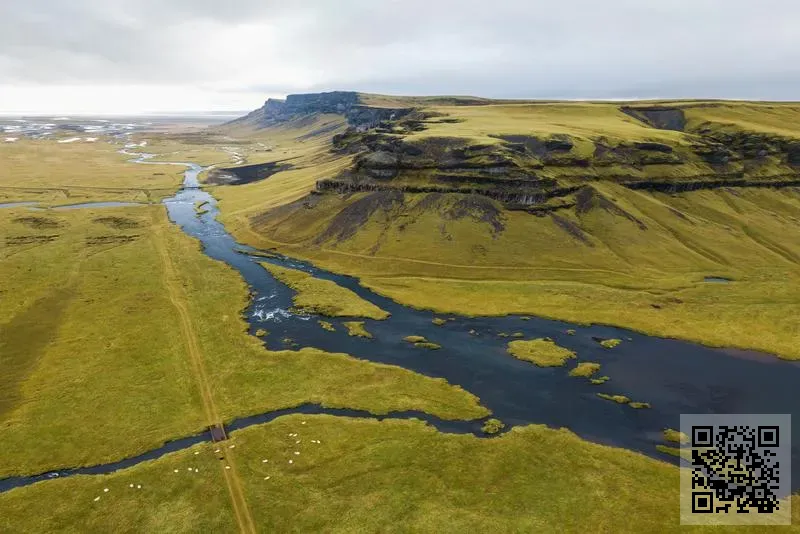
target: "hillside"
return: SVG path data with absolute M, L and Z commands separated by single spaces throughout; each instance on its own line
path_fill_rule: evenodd
M 268 100 L 264 107 L 222 128 L 231 134 L 264 140 L 272 146 L 271 161 L 291 166 L 241 185 L 217 187 L 223 219 L 242 241 L 315 261 L 327 268 L 361 277 L 363 283 L 402 302 L 443 311 L 477 314 L 531 313 L 576 321 L 612 323 L 662 335 L 686 338 L 706 343 L 758 349 L 800 359 L 794 340 L 800 331 L 800 291 L 800 130 L 800 104 L 741 102 L 500 102 L 470 97 L 392 97 L 336 92 Z M 705 277 L 726 277 L 733 283 L 706 284 Z

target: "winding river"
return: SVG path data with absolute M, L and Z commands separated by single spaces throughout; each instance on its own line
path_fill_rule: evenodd
M 183 187 L 172 197 L 164 201 L 171 221 L 202 243 L 204 253 L 237 269 L 254 294 L 246 313 L 251 335 L 262 328 L 269 332 L 265 340 L 271 348 L 314 347 L 331 352 L 344 352 L 361 359 L 400 366 L 431 377 L 440 377 L 471 392 L 509 428 L 519 425 L 536 424 L 567 428 L 589 441 L 635 450 L 665 461 L 677 462 L 674 457 L 656 451 L 664 428 L 679 428 L 680 413 L 800 413 L 800 397 L 796 393 L 800 378 L 800 364 L 746 351 L 709 348 L 688 342 L 653 337 L 610 326 L 584 326 L 532 317 L 466 317 L 438 315 L 449 319 L 441 327 L 433 324 L 434 313 L 406 307 L 361 286 L 357 279 L 328 272 L 305 262 L 281 256 L 263 257 L 257 250 L 238 244 L 219 221 L 215 198 L 201 188 L 197 177 L 203 169 L 195 164 L 148 162 L 150 155 L 126 152 L 144 164 L 170 164 L 187 166 Z M 258 262 L 268 262 L 305 271 L 318 278 L 331 280 L 391 313 L 391 317 L 383 321 L 364 320 L 374 339 L 350 337 L 339 319 L 323 318 L 333 323 L 337 331 L 329 332 L 316 325 L 318 317 L 291 313 L 293 291 L 272 277 Z M 612 379 L 603 385 L 592 385 L 588 380 L 568 376 L 568 368 L 540 368 L 506 353 L 507 335 L 519 332 L 525 339 L 547 337 L 577 353 L 579 360 L 601 363 L 601 373 Z M 471 433 L 481 437 L 481 421 L 446 421 L 418 412 L 395 413 L 382 417 L 355 410 L 327 409 L 312 404 L 236 420 L 225 427 L 230 431 L 271 420 L 290 413 L 325 414 L 354 417 L 423 419 L 443 432 Z M 53 477 L 108 473 L 211 439 L 209 432 L 173 441 L 142 455 L 111 464 L 0 480 L 0 492 Z M 793 491 L 800 486 L 800 424 L 793 432 Z M 599 398 L 596 393 L 621 394 L 635 401 L 651 403 L 650 409 L 635 409 Z M 423 350 L 402 340 L 407 335 L 421 335 L 443 347 L 439 351 Z M 596 340 L 616 337 L 624 342 L 614 349 L 602 348 Z M 199 215 L 195 207 L 203 202 L 207 211 Z

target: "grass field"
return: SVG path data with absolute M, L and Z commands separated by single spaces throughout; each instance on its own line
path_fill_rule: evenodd
M 531 362 L 540 367 L 557 367 L 564 366 L 569 359 L 577 357 L 575 353 L 565 348 L 559 346 L 550 340 L 539 339 L 525 341 L 521 340 L 513 341 L 508 344 L 507 352 L 519 359 Z
M 172 194 L 182 182 L 182 172 L 178 167 L 145 166 L 127 162 L 131 157 L 117 152 L 122 148 L 122 144 L 113 144 L 104 139 L 93 143 L 69 143 L 65 144 L 49 141 L 23 139 L 14 143 L 0 144 L 0 160 L 4 162 L 0 172 L 0 202 L 21 201 L 38 201 L 50 205 L 67 204 L 104 200 L 154 202 Z
M 234 433 L 232 442 L 236 447 L 244 491 L 260 531 L 408 532 L 521 531 L 562 532 L 717 532 L 713 527 L 680 527 L 678 523 L 678 468 L 634 453 L 584 442 L 567 431 L 535 426 L 515 429 L 496 439 L 441 434 L 419 422 L 393 421 L 380 422 L 331 417 L 297 415 Z M 0 495 L 0 529 L 10 531 L 78 530 L 91 532 L 156 530 L 173 532 L 234 531 L 231 510 L 220 492 L 222 464 L 212 456 L 212 445 L 203 445 L 107 476 L 75 478 L 39 484 Z M 768 532 L 769 527 L 743 527 L 743 532 Z M 800 519 L 800 503 L 794 499 L 794 522 Z
M 589 378 L 596 374 L 601 368 L 601 364 L 590 362 L 580 362 L 577 366 L 570 371 L 569 375 L 575 377 Z
M 147 207 L 43 212 L 14 209 L 0 210 L 3 274 L 0 286 L 3 295 L 15 296 L 0 300 L 0 357 L 3 369 L 0 408 L 0 446 L 4 450 L 0 476 L 41 472 L 51 468 L 104 462 L 147 450 L 168 439 L 197 432 L 203 426 L 196 392 L 191 381 L 179 334 L 173 326 L 174 315 L 159 276 L 161 267 L 154 243 L 153 224 L 168 225 L 162 207 Z M 15 245 L 13 239 L 23 237 L 31 243 Z M 44 236 L 55 236 L 51 242 L 37 240 Z
M 177 268 L 223 419 L 311 402 L 340 407 L 354 407 L 382 413 L 393 410 L 420 409 L 448 418 L 477 418 L 487 414 L 475 397 L 444 382 L 395 367 L 364 362 L 342 354 L 328 354 L 310 348 L 296 352 L 267 352 L 247 331 L 239 312 L 244 308 L 248 292 L 243 282 L 228 268 L 203 256 L 196 243 L 167 222 L 162 206 L 49 212 L 9 209 L 0 211 L 4 276 L 0 284 L 2 294 L 16 297 L 0 301 L 1 356 L 4 372 L 0 408 L 0 445 L 5 449 L 0 475 L 35 473 L 53 468 L 107 462 L 148 450 L 168 439 L 196 433 L 206 425 L 177 322 L 176 310 L 164 290 L 163 270 L 156 241 L 162 239 Z

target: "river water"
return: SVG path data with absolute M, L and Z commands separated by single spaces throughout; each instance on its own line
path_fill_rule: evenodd
M 238 244 L 219 221 L 215 198 L 199 187 L 198 176 L 203 168 L 188 162 L 183 187 L 176 195 L 164 201 L 171 221 L 202 243 L 204 253 L 233 267 L 252 289 L 253 299 L 245 314 L 252 334 L 262 328 L 270 332 L 264 341 L 272 348 L 316 347 L 331 352 L 343 352 L 364 360 L 397 365 L 431 377 L 440 377 L 478 396 L 482 404 L 509 427 L 534 423 L 567 428 L 589 441 L 631 449 L 665 461 L 676 462 L 675 458 L 657 451 L 665 428 L 679 428 L 681 413 L 800 413 L 800 397 L 796 393 L 800 378 L 800 364 L 746 351 L 715 349 L 687 342 L 648 336 L 620 328 L 598 325 L 584 326 L 532 317 L 468 317 L 437 315 L 449 319 L 442 327 L 433 324 L 434 313 L 406 307 L 360 286 L 357 279 L 324 271 L 305 262 L 281 256 L 265 257 L 250 247 Z M 336 332 L 328 332 L 317 325 L 318 317 L 291 313 L 293 291 L 272 277 L 258 262 L 268 262 L 305 271 L 318 278 L 331 280 L 391 313 L 385 321 L 364 320 L 373 340 L 348 336 L 341 319 L 322 318 L 334 324 Z M 508 355 L 505 345 L 514 338 L 500 336 L 520 332 L 524 339 L 547 337 L 577 353 L 579 361 L 598 362 L 603 366 L 598 374 L 612 378 L 604 385 L 592 385 L 588 380 L 568 376 L 568 368 L 541 368 Z M 54 477 L 80 473 L 108 473 L 211 438 L 207 433 L 177 440 L 144 455 L 112 464 L 0 481 L 0 491 Z M 237 420 L 226 426 L 229 431 L 268 421 L 289 413 L 325 413 L 361 417 L 374 417 L 364 412 L 330 409 L 309 405 Z M 390 415 L 397 418 L 418 417 L 444 431 L 480 434 L 481 421 L 443 421 L 425 414 L 410 412 Z M 794 489 L 800 488 L 800 424 L 794 432 L 792 449 Z M 635 401 L 651 403 L 650 409 L 635 409 L 599 398 L 596 393 L 621 394 Z M 407 335 L 421 335 L 443 347 L 435 351 L 420 349 L 402 340 Z M 596 340 L 612 338 L 624 340 L 617 348 L 605 349 Z M 207 211 L 199 215 L 194 206 L 203 203 Z M 139 163 L 162 164 L 146 161 L 149 155 L 139 155 Z

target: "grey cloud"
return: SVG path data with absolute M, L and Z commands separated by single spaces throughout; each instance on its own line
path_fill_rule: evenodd
M 7 1 L 0 4 L 0 83 L 37 84 L 81 83 L 206 84 L 242 84 L 242 89 L 281 93 L 311 89 L 355 89 L 379 92 L 426 94 L 438 93 L 509 97 L 576 98 L 678 97 L 731 97 L 797 99 L 800 81 L 800 4 L 777 0 L 672 0 L 668 2 L 569 0 L 560 1 L 394 0 L 309 0 L 302 2 L 251 0 L 70 0 L 32 0 L 25 2 Z M 261 23 L 270 24 L 275 43 L 263 51 L 237 33 L 240 28 Z M 224 31 L 234 56 L 227 60 L 211 54 L 217 33 Z M 280 73 L 293 69 L 299 72 L 295 81 Z

